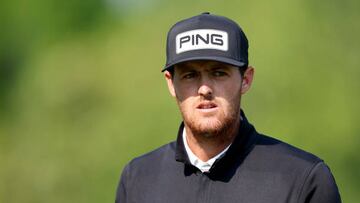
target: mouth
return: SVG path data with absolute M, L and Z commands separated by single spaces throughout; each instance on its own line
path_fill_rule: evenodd
M 211 111 L 217 109 L 218 106 L 215 103 L 211 102 L 202 102 L 196 107 L 198 110 L 205 111 Z

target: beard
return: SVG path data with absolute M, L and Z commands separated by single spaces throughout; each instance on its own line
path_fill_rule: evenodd
M 180 105 L 180 109 L 185 125 L 187 126 L 194 136 L 209 139 L 231 139 L 233 132 L 238 130 L 234 128 L 238 127 L 240 121 L 240 99 L 233 99 L 236 100 L 230 103 L 227 109 L 223 109 L 215 115 L 207 117 L 204 117 L 198 114 L 191 109 L 187 110 Z

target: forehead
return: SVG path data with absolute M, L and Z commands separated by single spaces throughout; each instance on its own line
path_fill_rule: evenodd
M 199 70 L 198 71 L 204 70 L 221 69 L 226 69 L 230 70 L 233 69 L 237 69 L 237 67 L 233 66 L 232 65 L 220 62 L 208 60 L 195 60 L 193 61 L 189 61 L 180 63 L 175 65 L 174 68 L 178 71 Z

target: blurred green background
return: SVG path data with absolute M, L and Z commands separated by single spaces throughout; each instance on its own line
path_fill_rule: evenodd
M 250 63 L 257 69 L 252 89 L 243 99 L 242 105 L 249 119 L 259 131 L 321 156 L 330 167 L 336 179 L 344 202 L 356 202 L 360 197 L 360 159 L 358 155 L 360 144 L 360 113 L 359 109 L 360 67 L 360 0 L 341 0 L 316 1 L 306 0 L 244 1 L 226 0 L 222 1 L 108 0 L 75 0 L 69 1 L 47 0 L 15 0 L 0 2 L 0 203 L 27 202 L 114 202 L 115 191 L 122 168 L 131 159 L 175 139 L 178 126 L 181 120 L 175 101 L 169 96 L 161 70 L 165 62 L 165 42 L 168 29 L 177 21 L 207 11 L 233 19 L 241 25 L 247 34 L 250 44 Z

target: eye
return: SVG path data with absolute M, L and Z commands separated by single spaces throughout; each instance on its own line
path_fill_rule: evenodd
M 189 72 L 187 72 L 182 75 L 182 79 L 191 79 L 196 77 L 197 75 L 197 73 L 193 71 Z
M 220 70 L 216 70 L 212 72 L 212 75 L 216 77 L 220 77 L 228 75 L 227 72 Z

